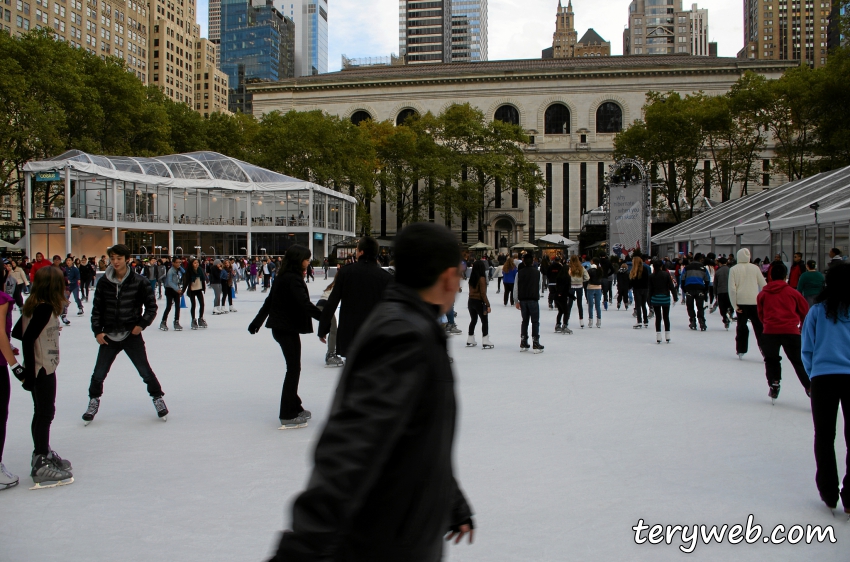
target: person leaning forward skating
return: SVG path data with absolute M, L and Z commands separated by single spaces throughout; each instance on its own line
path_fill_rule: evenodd
M 272 562 L 332 562 L 355 561 L 392 562 L 439 562 L 443 557 L 444 536 L 459 542 L 463 537 L 473 538 L 472 512 L 453 474 L 452 453 L 457 411 L 452 370 L 447 351 L 447 337 L 437 320 L 453 303 L 458 291 L 460 256 L 455 238 L 446 228 L 432 223 L 415 223 L 402 230 L 395 239 L 395 282 L 390 285 L 369 318 L 370 329 L 360 331 L 351 346 L 327 422 L 314 452 L 314 467 L 305 491 L 293 503 L 291 529 L 283 533 Z
M 89 389 L 89 405 L 82 418 L 88 426 L 98 412 L 103 391 L 103 384 L 115 359 L 122 350 L 126 353 L 147 386 L 147 390 L 153 401 L 158 417 L 165 421 L 169 412 L 163 399 L 164 393 L 157 378 L 149 364 L 142 332 L 156 320 L 157 307 L 155 295 L 147 279 L 132 271 L 128 266 L 130 251 L 127 246 L 119 244 L 108 249 L 110 264 L 96 286 L 91 315 L 91 326 L 96 339 L 100 345 Z

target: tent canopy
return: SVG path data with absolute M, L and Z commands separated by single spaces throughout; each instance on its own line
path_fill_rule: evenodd
M 568 238 L 558 234 L 547 234 L 538 240 L 562 246 L 577 246 L 579 243 Z
M 538 246 L 535 245 L 527 242 L 523 242 L 515 245 L 511 247 L 511 249 L 520 250 L 531 250 L 538 249 Z
M 493 247 L 483 242 L 479 242 L 469 247 L 469 250 L 477 251 L 486 250 L 490 250 L 494 249 Z

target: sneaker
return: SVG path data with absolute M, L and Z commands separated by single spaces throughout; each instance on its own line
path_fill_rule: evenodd
M 540 344 L 539 339 L 540 338 L 535 338 L 533 341 L 533 353 L 538 354 L 543 352 L 545 348 L 544 347 L 544 346 Z
M 152 399 L 152 400 L 157 412 L 158 417 L 162 419 L 163 421 L 167 421 L 167 416 L 169 412 L 164 401 L 162 396 L 157 397 Z
M 340 367 L 344 366 L 344 360 L 335 354 L 330 354 L 326 354 L 326 361 L 325 363 L 326 367 Z
M 74 480 L 71 472 L 60 469 L 49 459 L 47 455 L 36 455 L 33 460 L 32 467 L 31 476 L 35 485 L 31 489 L 49 488 L 71 484 Z
M 303 413 L 291 419 L 280 419 L 281 426 L 277 429 L 281 430 L 302 428 L 307 427 L 308 423 L 308 418 L 302 415 Z
M 162 331 L 168 331 L 167 323 L 164 321 L 160 323 L 159 329 Z
M 179 322 L 180 321 L 175 320 L 173 324 L 173 329 L 176 331 L 182 331 L 183 329 Z
M 192 330 L 197 330 L 198 328 L 198 324 L 196 320 L 192 318 L 191 322 L 191 326 L 190 326 Z
M 86 426 L 92 421 L 99 410 L 100 398 L 98 397 L 94 397 L 90 399 L 88 407 L 82 418 Z
M 80 316 L 84 314 L 84 311 L 82 307 L 81 306 L 78 310 L 78 311 L 77 315 Z
M 16 486 L 19 482 L 19 477 L 10 473 L 2 463 L 0 463 L 0 490 L 4 490 Z
M 66 326 L 71 324 L 72 323 L 68 320 L 66 315 L 62 315 L 61 317 L 61 321 L 62 321 L 65 326 L 66 324 Z

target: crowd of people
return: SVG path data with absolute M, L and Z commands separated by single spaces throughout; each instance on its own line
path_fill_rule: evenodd
M 635 329 L 646 330 L 654 317 L 655 343 L 671 343 L 670 308 L 681 299 L 686 303 L 689 330 L 707 331 L 707 316 L 717 312 L 725 330 L 736 324 L 735 352 L 742 360 L 749 350 L 750 325 L 764 362 L 769 398 L 778 399 L 781 382 L 781 352 L 785 353 L 811 403 L 815 433 L 816 481 L 822 500 L 834 510 L 840 498 L 850 514 L 850 474 L 839 487 L 834 446 L 838 407 L 844 411 L 845 427 L 850 425 L 850 268 L 836 247 L 824 272 L 797 253 L 788 267 L 778 255 L 765 266 L 744 248 L 732 256 L 708 254 L 655 257 L 640 254 L 585 256 L 517 254 L 474 258 L 459 251 L 447 229 L 430 224 L 412 225 L 399 234 L 390 269 L 382 267 L 377 240 L 364 236 L 348 264 L 342 263 L 317 303 L 313 302 L 306 284 L 314 279 L 310 249 L 293 244 L 281 258 L 234 259 L 188 258 L 133 259 L 127 246 L 115 245 L 100 260 L 57 256 L 49 263 L 40 253 L 32 263 L 6 262 L 3 272 L 5 292 L 0 293 L 0 315 L 6 316 L 6 330 L 0 338 L 0 363 L 8 374 L 0 376 L 1 460 L 10 390 L 8 370 L 32 393 L 34 406 L 32 476 L 36 488 L 73 483 L 71 464 L 50 448 L 49 433 L 54 411 L 60 328 L 69 324 L 67 309 L 72 297 L 81 315 L 94 281 L 102 271 L 91 304 L 91 328 L 99 346 L 89 389 L 89 405 L 82 419 L 88 425 L 99 411 L 105 379 L 116 356 L 124 351 L 140 374 L 160 419 L 168 419 L 163 390 L 148 362 L 142 331 L 157 321 L 158 298 L 167 300 L 158 327 L 165 332 L 173 308 L 173 329 L 180 331 L 181 300 L 188 296 L 192 329 L 206 329 L 204 296 L 209 285 L 214 295 L 213 314 L 236 313 L 232 300 L 242 280 L 248 292 L 262 284 L 266 298 L 247 330 L 256 335 L 264 325 L 280 348 L 286 365 L 278 416 L 281 430 L 304 428 L 312 418 L 298 394 L 301 366 L 302 335 L 314 333 L 327 346 L 326 366 L 345 366 L 329 418 L 316 450 L 316 469 L 307 489 L 294 504 L 293 530 L 283 535 L 277 557 L 282 560 L 292 552 L 323 551 L 317 539 L 363 520 L 386 519 L 380 508 L 391 494 L 407 494 L 433 509 L 441 529 L 459 537 L 473 534 L 472 513 L 450 471 L 451 431 L 441 433 L 431 424 L 454 423 L 454 391 L 437 383 L 452 380 L 446 338 L 463 333 L 456 325 L 455 302 L 466 286 L 468 312 L 467 347 L 477 347 L 476 332 L 480 323 L 483 349 L 494 349 L 489 330 L 493 304 L 487 292 L 493 279 L 503 304 L 520 310 L 520 351 L 544 352 L 540 331 L 541 303 L 556 311 L 554 333 L 571 335 L 570 321 L 581 330 L 602 329 L 602 314 L 614 306 L 632 310 Z M 447 497 L 424 500 L 420 489 L 438 473 Z M 397 484 L 359 499 L 358 488 L 376 477 Z M 0 464 L 0 489 L 14 486 L 19 481 Z M 421 410 L 424 393 L 446 408 Z M 10 340 L 22 341 L 23 365 Z M 366 552 L 383 552 L 378 546 L 352 545 Z M 12 327 L 14 305 L 22 311 L 18 325 Z M 373 467 L 375 455 L 393 462 Z M 347 514 L 323 520 L 317 513 Z M 423 529 L 432 525 L 423 510 Z M 321 263 L 327 279 L 328 260 Z

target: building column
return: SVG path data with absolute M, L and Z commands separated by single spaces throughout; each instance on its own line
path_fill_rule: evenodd
M 173 190 L 170 186 L 168 189 L 168 222 L 169 226 L 168 235 L 168 255 L 173 255 L 174 249 L 174 229 L 173 231 L 174 217 Z
M 112 209 L 112 215 L 111 219 L 113 223 L 112 232 L 112 244 L 113 246 L 118 244 L 118 235 L 117 212 L 117 184 L 115 180 L 111 180 L 112 202 L 113 202 Z
M 25 251 L 28 258 L 32 259 L 32 235 L 31 231 L 32 205 L 32 172 L 24 172 L 25 191 L 24 214 L 24 220 L 26 240 L 26 244 Z
M 65 253 L 66 255 L 71 253 L 72 235 L 71 230 L 71 169 L 69 165 L 66 165 L 65 170 L 64 186 L 65 202 L 64 222 L 65 226 Z
M 570 210 L 569 225 L 575 224 L 577 232 L 581 230 L 581 186 L 580 163 L 570 164 L 570 191 L 569 195 L 570 199 Z
M 314 241 L 314 217 L 312 217 L 314 210 L 314 188 L 311 186 L 309 189 L 309 197 L 307 218 L 308 222 L 308 244 L 307 246 L 311 253 L 313 253 Z
M 247 204 L 246 218 L 247 232 L 247 246 L 246 251 L 250 257 L 251 254 L 252 232 L 252 202 L 251 204 L 252 196 L 251 198 L 252 192 L 247 192 L 246 202 Z

